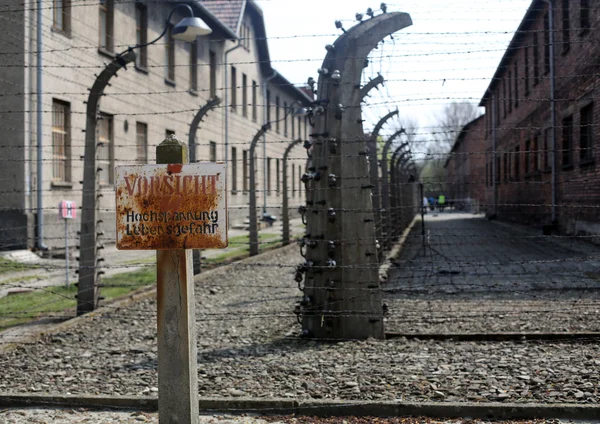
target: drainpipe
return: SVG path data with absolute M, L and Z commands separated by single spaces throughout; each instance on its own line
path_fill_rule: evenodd
M 497 217 L 498 197 L 498 184 L 497 177 L 498 173 L 497 164 L 497 124 L 496 120 L 497 114 L 497 107 L 496 96 L 494 93 L 492 96 L 492 176 L 493 198 L 493 212 L 492 217 L 495 218 Z
M 43 91 L 42 68 L 43 63 L 42 50 L 43 46 L 42 37 L 42 21 L 43 17 L 42 8 L 42 0 L 37 0 L 37 79 L 36 85 L 37 93 L 37 186 L 37 248 L 46 251 L 47 247 L 44 243 L 43 232 L 44 228 L 43 219 L 43 112 Z
M 267 213 L 267 184 L 268 186 L 267 177 L 267 149 L 266 132 L 263 136 L 263 215 Z M 265 79 L 263 87 L 263 100 L 265 104 L 264 113 L 264 125 L 268 124 L 267 113 L 268 115 L 267 106 L 267 99 L 268 83 L 274 78 L 278 75 L 277 71 L 273 69 L 273 74 L 269 77 Z M 284 114 L 288 112 L 285 110 Z
M 556 141 L 556 115 L 555 92 L 556 83 L 555 78 L 555 62 L 554 39 L 554 9 L 552 0 L 545 0 L 549 6 L 549 29 L 550 37 L 549 42 L 550 76 L 550 91 L 551 113 L 551 147 L 552 151 L 551 158 L 551 169 L 552 173 L 551 180 L 551 221 L 552 225 L 557 225 L 557 220 L 556 208 L 557 200 L 557 159 L 556 154 L 557 150 Z
M 241 42 L 238 38 L 238 44 L 225 51 L 224 56 L 225 65 L 224 68 L 224 84 L 223 84 L 225 112 L 224 121 L 224 135 L 225 157 L 225 164 L 228 165 L 229 149 L 228 137 L 229 129 L 228 123 L 229 115 L 228 92 L 228 76 L 229 64 L 227 60 L 228 54 L 242 46 Z

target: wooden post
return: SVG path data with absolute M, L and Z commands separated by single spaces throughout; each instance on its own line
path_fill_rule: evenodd
M 311 135 L 313 144 L 312 163 L 302 179 L 307 189 L 307 212 L 306 261 L 298 270 L 297 280 L 304 279 L 304 296 L 300 307 L 304 337 L 324 339 L 365 339 L 371 337 L 380 339 L 384 337 L 383 315 L 379 282 L 377 252 L 373 208 L 360 105 L 364 94 L 360 88 L 361 75 L 367 56 L 384 37 L 412 24 L 410 17 L 407 13 L 387 13 L 363 21 L 341 35 L 332 46 L 327 46 L 328 53 L 321 67 L 317 103 L 320 107 L 315 107 L 315 126 Z
M 157 314 L 158 348 L 159 424 L 197 424 L 199 418 L 197 372 L 197 359 L 194 288 L 192 261 L 192 250 L 157 250 Z M 157 164 L 182 164 L 189 163 L 188 147 L 174 136 L 169 136 L 156 148 Z
M 283 225 L 282 234 L 282 242 L 284 246 L 289 245 L 290 241 L 290 230 L 289 207 L 289 195 L 287 181 L 287 165 L 289 154 L 293 148 L 302 142 L 302 140 L 298 139 L 289 144 L 284 152 L 283 157 L 283 171 L 283 197 L 282 220 Z M 298 181 L 299 185 L 302 182 Z

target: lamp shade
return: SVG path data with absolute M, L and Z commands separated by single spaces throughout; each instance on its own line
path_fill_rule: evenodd
M 212 29 L 201 19 L 197 17 L 186 17 L 181 20 L 178 24 L 174 26 L 172 31 L 172 35 L 174 39 L 183 41 L 188 42 L 192 42 L 199 36 L 203 36 L 212 33 Z

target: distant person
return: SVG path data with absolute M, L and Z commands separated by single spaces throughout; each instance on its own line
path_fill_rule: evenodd
M 442 194 L 440 194 L 438 200 L 438 208 L 442 213 L 445 207 L 446 199 L 444 195 Z
M 423 213 L 426 214 L 427 214 L 428 209 L 429 205 L 429 201 L 428 201 L 427 197 L 424 196 L 423 199 Z
M 433 211 L 435 210 L 435 199 L 432 195 L 429 199 L 429 206 L 432 212 Z

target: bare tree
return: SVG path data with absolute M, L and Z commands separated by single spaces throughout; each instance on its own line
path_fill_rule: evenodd
M 446 188 L 444 183 L 445 177 L 445 171 L 444 166 L 455 141 L 463 127 L 480 115 L 476 104 L 467 102 L 455 102 L 446 105 L 441 113 L 436 116 L 438 124 L 431 134 L 431 139 L 427 142 L 426 156 L 421 175 L 421 179 L 425 184 L 425 190 L 429 193 L 440 193 L 444 192 Z

